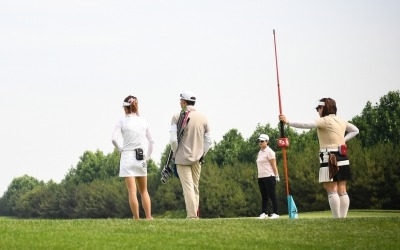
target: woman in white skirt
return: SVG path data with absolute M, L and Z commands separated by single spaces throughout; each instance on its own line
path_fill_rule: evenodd
M 320 163 L 319 176 L 319 182 L 323 183 L 328 195 L 328 199 L 333 218 L 346 218 L 349 207 L 350 201 L 346 188 L 346 181 L 351 180 L 350 163 L 347 154 L 346 142 L 358 134 L 359 132 L 357 127 L 343 119 L 336 116 L 337 108 L 335 100 L 328 98 L 322 98 L 318 103 L 316 109 L 320 117 L 314 121 L 308 122 L 296 122 L 290 121 L 283 115 L 279 115 L 279 120 L 292 127 L 307 129 L 316 128 L 320 147 L 319 154 Z M 327 164 L 331 160 L 331 164 Z
M 137 188 L 140 194 L 143 208 L 145 213 L 146 219 L 153 219 L 151 213 L 151 202 L 147 187 L 147 165 L 146 160 L 150 158 L 153 150 L 154 142 L 147 122 L 144 118 L 139 116 L 138 105 L 138 99 L 131 95 L 124 99 L 123 105 L 125 116 L 118 121 L 114 129 L 112 137 L 112 142 L 121 154 L 120 161 L 120 166 L 119 177 L 124 177 L 129 196 L 129 203 L 134 219 L 138 220 L 140 219 L 139 210 L 139 205 L 137 195 Z

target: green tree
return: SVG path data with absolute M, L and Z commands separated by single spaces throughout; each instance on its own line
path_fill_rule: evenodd
M 213 149 L 210 150 L 209 157 L 211 161 L 216 163 L 218 166 L 222 166 L 226 164 L 232 164 L 238 161 L 238 157 L 241 155 L 244 142 L 243 136 L 239 133 L 237 129 L 232 129 L 226 133 L 223 137 L 222 141 L 214 145 Z
M 40 198 L 41 198 L 39 194 L 43 189 L 43 187 L 38 185 L 33 188 L 33 189 L 28 191 L 17 198 L 14 208 L 13 208 L 15 216 L 22 218 L 32 218 L 39 217 L 38 208 L 39 208 Z
M 370 147 L 380 142 L 391 142 L 395 144 L 398 144 L 400 140 L 400 91 L 390 91 L 388 94 L 380 98 L 380 102 L 374 106 L 368 101 L 360 116 L 357 116 L 353 118 L 352 122 L 359 128 L 360 132 L 359 136 L 362 143 L 363 147 Z
M 348 151 L 348 155 L 350 162 L 352 174 L 352 180 L 347 182 L 348 187 L 347 188 L 348 193 L 351 199 L 351 208 L 366 209 L 370 208 L 372 204 L 371 201 L 371 174 L 368 166 L 372 164 L 362 147 L 360 138 L 357 136 L 351 140 L 347 143 Z
M 90 183 L 96 179 L 100 179 L 103 175 L 104 169 L 102 169 L 102 165 L 103 165 L 105 158 L 101 151 L 97 151 L 94 153 L 89 151 L 85 151 L 83 155 L 81 156 L 76 168 L 71 168 L 65 178 L 65 181 L 74 183 L 75 184 L 86 183 Z
M 75 168 L 71 168 L 66 175 L 63 181 L 70 182 L 76 184 L 85 183 L 89 183 L 95 180 L 105 180 L 118 177 L 119 170 L 119 166 L 120 154 L 116 149 L 112 153 L 105 156 L 102 151 L 97 150 L 96 152 L 86 151 L 83 154 L 80 158 L 80 160 Z M 152 164 L 149 165 L 153 168 L 155 167 Z
M 76 206 L 74 210 L 76 218 L 114 218 L 131 217 L 131 214 L 128 202 L 128 197 L 126 189 L 123 182 L 113 179 L 107 181 L 101 180 L 97 180 L 90 183 L 83 183 L 79 184 L 76 190 Z
M 399 209 L 400 207 L 399 203 L 400 199 L 400 163 L 399 146 L 391 143 L 383 143 L 381 142 L 368 149 L 366 154 L 368 159 L 367 164 L 367 170 L 369 174 L 370 181 L 369 182 L 370 187 L 369 191 L 371 204 L 371 208 L 382 209 Z
M 41 218 L 71 218 L 73 215 L 73 210 L 76 204 L 73 198 L 75 193 L 75 189 L 71 190 L 66 190 L 66 184 L 58 184 L 53 182 L 49 182 L 39 190 L 38 194 L 40 202 L 38 203 L 39 207 L 37 208 L 37 212 Z M 65 210 L 65 202 L 66 200 L 70 201 L 70 208 Z
M 1 199 L 0 200 L 0 214 L 8 216 L 15 216 L 17 211 L 17 207 L 21 208 L 19 203 L 24 195 L 38 186 L 43 185 L 43 182 L 36 179 L 36 178 L 26 175 L 22 175 L 24 176 L 14 178 Z
M 200 206 L 201 216 L 206 217 L 232 217 L 237 216 L 241 209 L 246 208 L 246 203 L 245 194 L 241 186 L 237 182 L 237 176 L 240 175 L 240 169 L 236 169 L 240 166 L 235 165 L 235 167 L 219 167 L 215 164 L 205 164 L 202 168 L 202 177 L 200 187 Z

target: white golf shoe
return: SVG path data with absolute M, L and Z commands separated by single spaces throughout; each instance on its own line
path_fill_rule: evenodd
M 259 217 L 259 219 L 265 219 L 269 217 L 264 213 L 262 213 Z
M 280 216 L 274 213 L 268 218 L 271 219 L 278 219 L 279 217 Z

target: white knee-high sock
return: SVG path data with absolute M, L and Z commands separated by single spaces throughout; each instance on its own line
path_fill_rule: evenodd
M 343 194 L 339 194 L 340 204 L 340 217 L 342 218 L 346 218 L 347 216 L 348 208 L 349 210 L 350 201 L 349 197 L 347 193 L 341 193 Z
M 337 192 L 329 192 L 328 195 L 328 199 L 329 203 L 333 218 L 340 218 L 340 201 L 339 196 Z

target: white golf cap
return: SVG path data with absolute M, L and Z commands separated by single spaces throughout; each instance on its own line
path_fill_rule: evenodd
M 186 100 L 189 101 L 196 101 L 196 98 L 194 93 L 190 91 L 185 91 L 180 94 L 180 99 Z
M 261 134 L 258 138 L 258 140 L 270 141 L 269 140 L 269 136 L 265 134 Z

